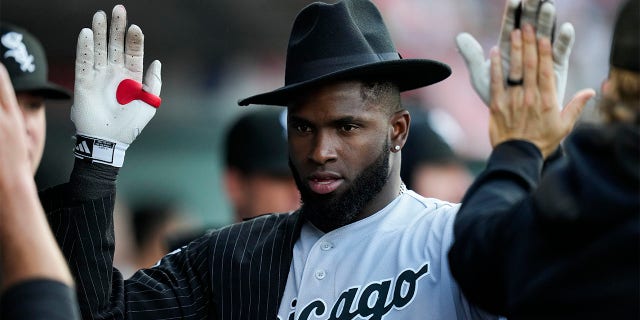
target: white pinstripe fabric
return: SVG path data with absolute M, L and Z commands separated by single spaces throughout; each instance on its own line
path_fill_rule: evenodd
M 85 319 L 275 319 L 282 299 L 292 259 L 294 244 L 299 237 L 302 223 L 299 212 L 276 215 L 265 215 L 243 223 L 212 231 L 179 250 L 164 257 L 159 264 L 150 269 L 141 270 L 125 281 L 120 272 L 112 267 L 115 244 L 113 225 L 113 210 L 115 199 L 115 173 L 76 162 L 71 179 L 73 183 L 54 187 L 41 194 L 41 201 L 48 215 L 51 227 L 75 277 L 81 313 Z M 89 178 L 83 179 L 82 170 L 93 170 L 97 171 Z M 89 199 L 82 198 L 83 194 L 100 195 Z M 100 179 L 104 176 L 111 180 L 101 185 Z
M 150 269 L 141 270 L 125 281 L 117 269 L 112 268 L 114 244 L 112 212 L 114 204 L 114 193 L 108 194 L 102 198 L 74 203 L 67 199 L 68 186 L 62 185 L 46 191 L 41 196 L 45 209 L 48 213 L 50 224 L 75 276 L 83 318 L 88 319 L 274 319 L 282 296 L 291 258 L 293 244 L 300 230 L 298 213 L 286 215 L 267 215 L 242 223 L 211 232 L 161 260 L 160 264 Z

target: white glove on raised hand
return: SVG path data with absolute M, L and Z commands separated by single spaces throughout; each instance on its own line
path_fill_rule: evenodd
M 73 154 L 79 158 L 119 167 L 123 164 L 125 151 L 140 133 L 155 114 L 156 108 L 160 106 L 161 74 L 161 65 L 159 61 L 153 61 L 147 71 L 143 85 L 143 47 L 144 37 L 140 28 L 134 24 L 127 29 L 126 9 L 121 5 L 113 7 L 109 39 L 107 44 L 107 16 L 102 10 L 93 15 L 92 29 L 84 28 L 80 33 L 78 38 L 75 71 L 75 82 L 74 103 L 71 109 L 71 118 L 76 128 L 76 146 Z
M 552 1 L 546 0 L 524 0 L 521 7 L 521 0 L 507 0 L 504 12 L 499 42 L 503 71 L 506 84 L 509 67 L 510 51 L 511 44 L 510 33 L 522 23 L 529 23 L 535 28 L 538 37 L 553 37 L 555 22 L 555 7 Z M 464 59 L 470 74 L 470 80 L 475 90 L 488 107 L 490 103 L 490 61 L 486 59 L 482 48 L 473 36 L 467 33 L 461 33 L 456 38 L 456 43 L 460 53 Z M 569 63 L 569 59 L 575 36 L 574 27 L 569 23 L 564 23 L 561 27 L 558 35 L 553 44 L 553 57 L 557 91 L 558 105 L 563 106 Z M 517 81 L 522 79 L 510 79 Z

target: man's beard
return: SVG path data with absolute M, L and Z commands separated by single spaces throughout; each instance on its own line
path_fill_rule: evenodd
M 317 194 L 311 191 L 307 183 L 301 179 L 298 172 L 290 160 L 289 163 L 296 183 L 301 195 L 302 203 L 301 210 L 302 216 L 322 231 L 327 232 L 351 223 L 355 221 L 357 216 L 368 203 L 378 195 L 388 180 L 389 162 L 389 143 L 387 142 L 378 158 L 359 175 L 353 181 L 351 185 L 345 192 L 340 195 L 327 194 L 323 195 Z

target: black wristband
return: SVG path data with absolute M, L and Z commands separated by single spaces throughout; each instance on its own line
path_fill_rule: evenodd
M 116 178 L 120 168 L 102 164 L 84 161 L 80 159 L 76 159 L 70 178 L 69 185 L 72 199 L 76 201 L 89 200 L 99 198 L 109 193 L 115 193 L 116 187 Z

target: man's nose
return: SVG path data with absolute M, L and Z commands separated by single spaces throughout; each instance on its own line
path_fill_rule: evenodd
M 337 142 L 335 137 L 328 133 L 320 131 L 322 132 L 318 132 L 314 139 L 314 144 L 312 149 L 308 157 L 312 161 L 318 164 L 325 164 L 329 162 L 335 161 L 337 157 L 336 149 L 336 144 Z

